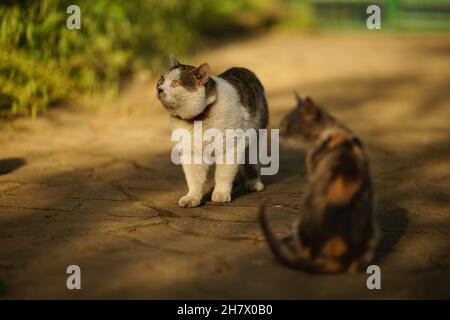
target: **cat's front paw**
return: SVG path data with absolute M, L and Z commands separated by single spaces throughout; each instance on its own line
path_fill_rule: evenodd
M 201 196 L 197 196 L 188 194 L 180 198 L 178 203 L 180 207 L 187 208 L 191 208 L 199 206 L 201 202 Z
M 215 202 L 230 202 L 231 200 L 231 193 L 226 191 L 220 191 L 214 190 L 212 194 L 212 201 Z

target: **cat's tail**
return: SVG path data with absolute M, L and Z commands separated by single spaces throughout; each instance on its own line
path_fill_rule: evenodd
M 269 226 L 265 212 L 265 206 L 261 204 L 259 211 L 259 218 L 262 230 L 270 249 L 276 257 L 279 260 L 285 265 L 289 267 L 303 270 L 309 272 L 317 272 L 316 266 L 309 260 L 301 255 L 298 251 L 294 251 L 285 244 L 278 240 L 274 234 L 271 230 Z

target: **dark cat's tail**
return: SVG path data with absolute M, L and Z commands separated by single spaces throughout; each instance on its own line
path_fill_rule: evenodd
M 294 268 L 313 273 L 318 271 L 315 265 L 310 261 L 304 257 L 302 257 L 298 251 L 294 251 L 285 244 L 279 241 L 271 230 L 270 230 L 265 212 L 265 206 L 261 204 L 259 211 L 259 218 L 262 230 L 270 249 L 276 257 L 281 262 L 285 265 L 289 267 Z

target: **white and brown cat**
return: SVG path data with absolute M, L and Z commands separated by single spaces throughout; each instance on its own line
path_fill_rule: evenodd
M 270 248 L 276 257 L 285 265 L 314 273 L 332 273 L 362 270 L 371 259 L 376 242 L 376 229 L 372 209 L 373 192 L 368 160 L 362 142 L 356 135 L 308 98 L 304 100 L 297 95 L 297 106 L 282 120 L 281 131 L 282 136 L 294 138 L 306 144 L 307 154 L 306 162 L 310 185 L 305 200 L 305 211 L 298 219 L 293 231 L 294 241 L 294 248 L 289 247 L 277 239 L 269 227 L 263 206 L 260 211 L 260 219 L 263 232 Z
M 268 116 L 267 103 L 263 86 L 253 72 L 244 68 L 234 67 L 217 76 L 211 76 L 210 71 L 210 66 L 205 62 L 198 67 L 182 64 L 172 57 L 171 68 L 157 81 L 157 98 L 169 113 L 172 130 L 183 127 L 193 133 L 194 127 L 194 121 L 202 121 L 203 130 L 210 128 L 218 129 L 225 135 L 225 129 L 241 129 L 246 130 L 250 128 L 258 129 L 267 128 Z M 212 195 L 212 202 L 230 202 L 233 182 L 240 169 L 245 179 L 247 189 L 257 191 L 263 190 L 264 186 L 260 178 L 260 169 L 258 164 L 238 164 L 216 163 L 215 178 L 215 185 Z M 200 205 L 204 192 L 203 188 L 206 181 L 209 164 L 190 164 L 182 163 L 188 187 L 188 193 L 179 199 L 179 207 L 195 207 Z

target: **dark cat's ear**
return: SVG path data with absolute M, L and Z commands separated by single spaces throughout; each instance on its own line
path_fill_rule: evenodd
M 314 101 L 309 97 L 306 97 L 306 98 L 304 102 L 304 109 L 305 119 L 310 122 L 314 121 L 315 120 L 319 117 L 319 110 L 316 105 Z
M 199 83 L 199 84 L 203 85 L 207 83 L 210 75 L 210 68 L 209 64 L 205 63 L 203 63 L 193 71 L 193 73 L 197 79 Z
M 170 65 L 171 69 L 179 67 L 181 64 L 172 53 L 170 56 Z
M 303 100 L 299 94 L 295 89 L 294 91 L 294 95 L 296 99 L 297 105 L 297 107 L 301 107 L 303 103 Z

